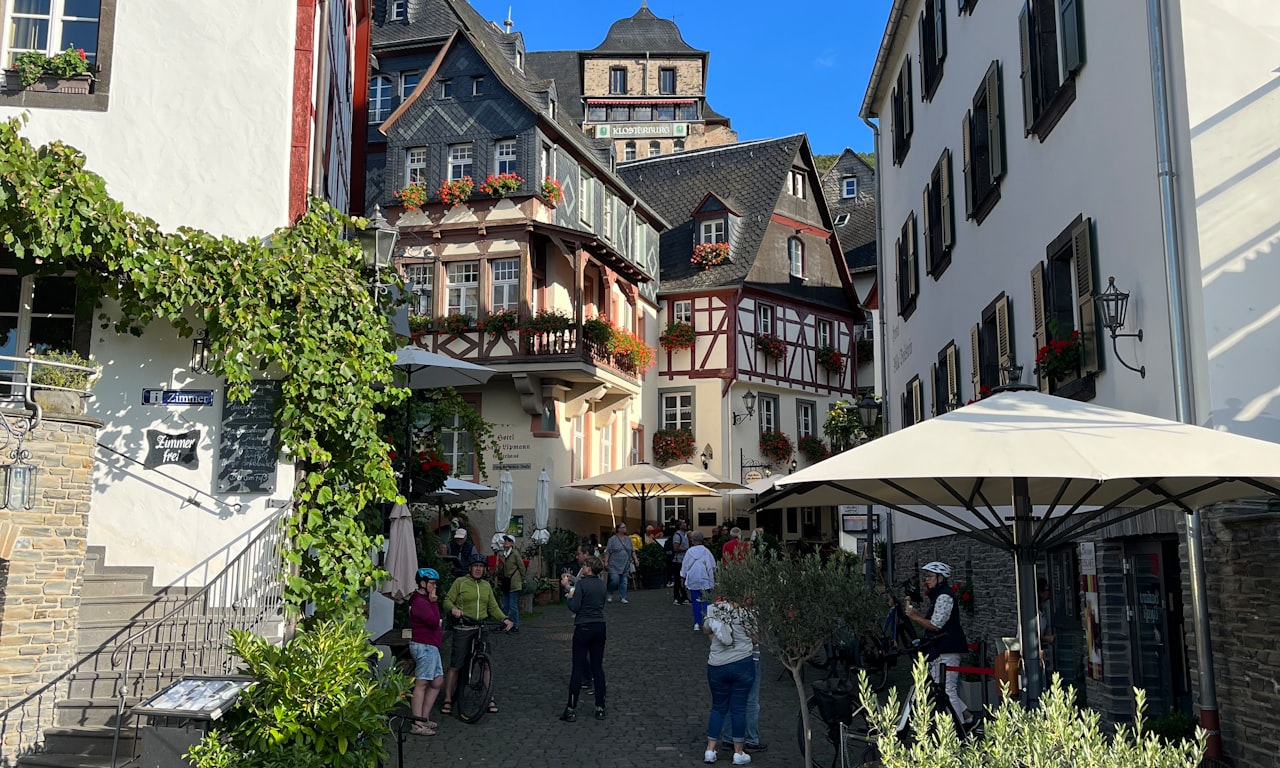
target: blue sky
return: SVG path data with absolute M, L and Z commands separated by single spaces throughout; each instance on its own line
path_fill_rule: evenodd
M 805 132 L 816 154 L 836 153 L 847 147 L 860 151 L 872 151 L 872 135 L 858 115 L 892 0 L 798 0 L 767 2 L 760 0 L 648 0 L 653 14 L 676 21 L 687 44 L 710 53 L 707 95 L 712 108 L 729 117 L 741 140 L 770 138 Z M 597 47 L 614 21 L 633 15 L 640 8 L 640 0 L 470 0 L 474 8 L 488 19 L 503 20 L 510 8 L 516 30 L 523 32 L 529 50 L 573 50 Z

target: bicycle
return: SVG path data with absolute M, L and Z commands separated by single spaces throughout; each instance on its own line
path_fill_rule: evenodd
M 456 692 L 453 699 L 454 711 L 459 720 L 469 724 L 476 724 L 487 711 L 493 694 L 492 671 L 488 648 L 488 628 L 495 623 L 463 617 L 456 620 L 457 625 L 476 628 L 469 646 L 465 662 L 460 666 Z
M 831 672 L 833 663 L 844 671 L 848 677 L 856 677 L 856 672 L 866 672 L 873 690 L 879 692 L 887 685 L 889 669 L 896 665 L 898 657 L 913 651 L 919 643 L 914 626 L 906 617 L 902 602 L 892 591 L 886 590 L 890 608 L 877 631 L 863 633 L 855 637 L 847 632 L 840 633 L 825 645 L 818 658 L 809 660 L 810 665 Z M 904 593 L 918 601 L 919 596 L 909 580 L 903 582 Z

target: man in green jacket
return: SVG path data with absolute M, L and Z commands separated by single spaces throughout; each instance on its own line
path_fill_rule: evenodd
M 503 547 L 498 554 L 499 562 L 497 568 L 498 584 L 501 591 L 500 606 L 513 625 L 509 633 L 519 633 L 519 598 L 524 586 L 526 570 L 522 555 L 514 546 L 515 539 L 509 535 L 503 535 Z
M 490 583 L 485 577 L 487 566 L 484 556 L 475 554 L 470 562 L 467 575 L 459 578 L 454 581 L 444 599 L 444 609 L 456 619 L 467 617 L 475 620 L 490 619 L 503 622 L 505 630 L 509 631 L 513 625 L 500 608 Z M 442 714 L 451 714 L 454 690 L 459 670 L 467 660 L 476 627 L 459 626 L 454 629 L 449 666 L 445 676 L 444 688 L 446 697 L 441 710 Z M 496 702 L 491 699 L 488 711 L 495 714 L 498 710 Z

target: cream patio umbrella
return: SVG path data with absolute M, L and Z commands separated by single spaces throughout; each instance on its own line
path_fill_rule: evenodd
M 646 515 L 646 503 L 649 499 L 660 496 L 720 496 L 716 490 L 645 462 L 642 462 L 567 484 L 561 487 L 601 492 L 612 497 L 631 498 L 640 501 L 640 530 L 644 531 Z
M 387 580 L 383 583 L 380 591 L 393 599 L 398 600 L 405 598 L 416 589 L 417 551 L 410 511 L 405 504 L 396 504 L 390 512 L 390 528 L 388 534 L 385 568 L 388 574 Z
M 775 482 L 777 491 L 762 496 L 755 507 L 855 504 L 878 504 L 1013 553 L 1018 597 L 1018 627 L 1023 649 L 1040 647 L 1034 570 L 1037 553 L 1087 533 L 1158 507 L 1172 507 L 1188 512 L 1221 501 L 1280 493 L 1280 445 L 1196 426 L 1009 387 L 975 403 L 861 445 Z M 1025 666 L 1028 698 L 1034 699 L 1043 688 L 1042 672 L 1037 664 Z
M 499 480 L 495 503 L 495 522 L 494 527 L 495 531 L 492 543 L 495 551 L 501 548 L 501 537 L 505 535 L 511 520 L 513 509 L 513 483 L 511 474 L 509 470 L 503 470 Z

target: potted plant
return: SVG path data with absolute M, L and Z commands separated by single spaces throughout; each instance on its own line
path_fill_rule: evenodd
M 85 399 L 101 371 L 100 364 L 73 351 L 52 350 L 31 355 L 35 361 L 31 373 L 31 383 L 34 388 L 33 397 L 43 410 L 50 413 L 78 415 L 85 412 Z M 62 365 L 49 365 L 43 363 L 54 363 Z
M 1055 383 L 1075 374 L 1079 367 L 1081 347 L 1080 335 L 1078 331 L 1073 331 L 1068 338 L 1060 340 L 1051 340 L 1037 351 L 1035 362 L 1036 373 L 1042 378 Z
M 88 84 L 65 87 L 65 80 L 92 80 L 89 71 L 91 65 L 84 49 L 69 48 L 53 56 L 47 56 L 43 53 L 32 51 L 19 54 L 14 60 L 12 72 L 14 77 L 5 79 L 17 83 L 7 82 L 6 87 L 11 90 L 30 89 L 34 90 L 55 91 L 88 92 Z
M 519 327 L 520 323 L 518 313 L 515 309 L 489 313 L 480 324 L 481 329 L 492 336 L 497 337 L 505 334 Z
M 644 371 L 654 362 L 655 356 L 654 351 L 638 337 L 627 331 L 614 328 L 609 343 L 609 348 L 613 356 L 615 364 L 623 370 L 638 374 Z
M 519 189 L 525 180 L 514 172 L 495 175 L 490 174 L 480 186 L 480 190 L 488 195 L 500 198 Z
M 761 454 L 776 464 L 782 464 L 789 460 L 794 453 L 794 447 L 790 438 L 784 433 L 773 430 L 769 430 L 762 433 L 759 440 L 759 446 Z
M 475 320 L 473 316 L 468 313 L 455 313 L 446 316 L 440 320 L 440 329 L 451 338 L 457 338 L 475 325 Z
M 873 363 L 874 353 L 874 342 L 870 339 L 861 339 L 856 342 L 856 347 L 857 365 L 860 367 Z
M 661 589 L 664 583 L 668 557 L 662 545 L 655 543 L 649 543 L 642 546 L 638 554 L 638 563 L 637 572 L 644 589 Z
M 457 206 L 467 202 L 474 191 L 474 183 L 470 176 L 463 176 L 461 179 L 443 182 L 437 191 L 437 195 L 446 205 Z
M 694 455 L 696 448 L 694 436 L 691 430 L 682 428 L 669 428 L 656 431 L 653 436 L 652 445 L 654 458 L 660 465 L 664 465 L 686 461 Z
M 691 323 L 679 321 L 669 324 L 659 339 L 660 344 L 669 351 L 691 349 L 695 346 L 696 334 Z
M 705 270 L 729 261 L 730 245 L 726 243 L 700 243 L 695 245 L 691 256 L 690 263 Z
M 756 337 L 755 344 L 756 349 L 762 352 L 766 358 L 776 361 L 782 359 L 786 353 L 786 346 L 784 341 L 774 334 L 761 334 Z
M 540 184 L 540 193 L 542 197 L 549 206 L 554 207 L 558 206 L 563 199 L 563 190 L 559 182 L 551 176 L 547 176 Z
M 830 345 L 823 345 L 816 350 L 816 362 L 823 368 L 830 373 L 840 376 L 844 373 L 845 367 L 845 362 L 844 355 L 835 349 Z
M 406 208 L 415 210 L 419 209 L 425 204 L 428 199 L 429 195 L 427 188 L 422 183 L 412 183 L 394 193 L 395 198 Z
M 583 339 L 590 344 L 603 348 L 607 348 L 613 337 L 615 330 L 610 322 L 603 317 L 598 316 L 584 320 L 582 328 L 583 332 Z
M 815 435 L 810 434 L 801 437 L 798 443 L 798 450 L 808 463 L 814 463 L 826 458 L 830 453 L 825 443 Z
M 533 601 L 535 605 L 541 606 L 546 605 L 556 600 L 558 593 L 558 583 L 549 577 L 540 577 L 535 580 L 530 580 L 534 582 L 534 594 Z
M 421 314 L 409 314 L 408 323 L 411 335 L 416 338 L 427 334 L 432 329 L 432 319 L 429 315 Z
M 543 334 L 564 332 L 572 326 L 572 319 L 558 310 L 541 310 L 525 320 L 523 324 L 523 328 L 525 335 L 530 337 Z

